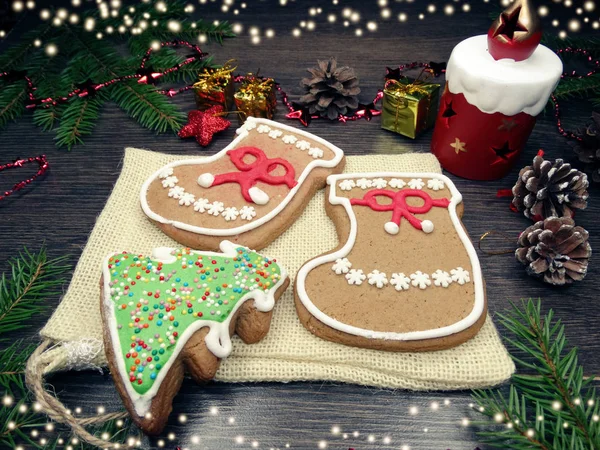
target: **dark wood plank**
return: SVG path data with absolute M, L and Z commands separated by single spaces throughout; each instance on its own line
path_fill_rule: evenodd
M 255 439 L 261 447 L 317 448 L 319 440 L 329 441 L 329 448 L 399 448 L 406 444 L 412 449 L 473 449 L 478 442 L 471 428 L 461 427 L 461 419 L 474 416 L 468 409 L 469 392 L 427 393 L 375 389 L 351 385 L 324 383 L 209 384 L 200 388 L 187 379 L 176 401 L 167 432 L 176 432 L 176 440 L 165 444 L 167 449 L 177 445 L 199 448 L 250 448 Z M 285 7 L 273 6 L 274 2 L 251 3 L 240 15 L 239 22 L 274 28 L 278 37 L 253 47 L 246 36 L 229 41 L 222 47 L 213 44 L 206 47 L 219 63 L 235 57 L 240 72 L 260 70 L 262 74 L 275 77 L 291 96 L 299 94 L 298 81 L 318 59 L 333 56 L 356 69 L 363 88 L 362 100 L 370 100 L 381 86 L 385 66 L 412 61 L 446 60 L 455 44 L 470 35 L 486 33 L 493 5 L 475 4 L 469 14 L 457 13 L 450 18 L 440 14 L 418 21 L 415 16 L 425 5 L 394 3 L 394 11 L 406 10 L 412 19 L 403 26 L 395 20 L 380 21 L 376 7 L 355 1 L 337 7 L 323 5 L 324 13 L 317 17 L 317 30 L 296 40 L 289 31 L 308 16 L 306 2 L 293 2 Z M 118 175 L 124 146 L 137 146 L 170 153 L 211 154 L 226 145 L 233 137 L 233 129 L 222 134 L 204 151 L 193 140 L 183 141 L 172 135 L 157 136 L 137 125 L 114 105 L 108 105 L 87 143 L 68 152 L 54 148 L 51 134 L 45 134 L 33 126 L 29 117 L 7 127 L 0 135 L 0 161 L 5 162 L 18 157 L 46 153 L 52 166 L 44 180 L 0 203 L 0 269 L 6 269 L 6 259 L 26 245 L 35 250 L 45 241 L 52 257 L 69 254 L 74 266 Z M 597 265 L 593 259 L 587 279 L 579 285 L 561 289 L 549 287 L 527 276 L 511 255 L 481 257 L 492 313 L 506 309 L 512 299 L 542 297 L 545 310 L 553 308 L 566 325 L 571 344 L 581 348 L 581 359 L 590 375 L 600 370 L 599 343 L 595 337 L 600 330 L 600 309 L 593 305 L 599 285 Z M 529 224 L 527 219 L 509 211 L 508 200 L 494 197 L 498 189 L 511 187 L 521 166 L 528 164 L 538 148 L 543 147 L 550 158 L 569 157 L 569 146 L 556 132 L 551 116 L 542 116 L 516 168 L 505 179 L 493 182 L 473 182 L 452 177 L 463 194 L 466 207 L 464 222 L 474 240 L 487 230 L 499 230 L 515 237 Z M 315 121 L 309 130 L 337 145 L 350 154 L 428 152 L 431 132 L 413 141 L 379 129 L 379 119 L 368 122 L 345 124 Z M 67 373 L 51 379 L 61 399 L 74 408 L 80 406 L 90 414 L 101 404 L 114 411 L 121 407 L 109 376 L 92 373 Z M 356 39 L 351 28 L 328 24 L 325 18 L 331 7 L 339 15 L 342 6 L 353 6 L 363 10 L 363 21 L 373 19 L 379 21 L 379 31 Z M 598 188 L 593 187 L 588 210 L 577 215 L 577 222 L 589 230 L 592 248 L 600 248 Z M 583 122 L 591 111 L 584 101 L 565 107 L 567 127 Z M 20 334 L 34 341 L 47 315 L 33 318 L 30 329 Z M 208 19 L 220 18 L 216 4 L 197 10 Z M 192 96 L 181 96 L 173 100 L 185 110 L 194 108 Z M 3 186 L 9 185 L 23 172 L 2 175 Z M 443 404 L 445 398 L 452 402 L 434 412 L 430 407 L 433 401 Z M 339 426 L 349 439 L 330 433 L 333 426 Z M 177 416 L 185 413 L 189 419 L 185 425 L 177 423 Z M 148 440 L 143 448 L 157 448 L 157 440 Z M 244 444 L 236 444 L 235 436 L 244 436 Z M 410 415 L 409 407 L 416 406 L 419 414 Z M 209 412 L 214 405 L 220 411 L 216 416 Z M 200 436 L 200 444 L 193 444 L 193 435 Z M 59 298 L 47 299 L 52 306 L 58 303 Z M 284 121 L 281 107 L 276 117 Z M 386 435 L 392 440 L 388 446 L 383 440 Z M 512 244 L 499 242 L 509 249 Z

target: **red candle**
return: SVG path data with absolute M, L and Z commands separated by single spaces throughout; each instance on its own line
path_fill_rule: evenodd
M 541 32 L 537 18 L 528 0 L 517 0 L 495 20 L 487 35 L 476 36 L 459 43 L 454 49 L 449 59 L 446 74 L 447 83 L 442 98 L 431 145 L 432 151 L 445 169 L 454 174 L 468 179 L 487 180 L 501 178 L 509 172 L 524 146 L 535 124 L 536 117 L 544 108 L 562 73 L 562 63 L 559 57 L 547 47 L 540 45 Z

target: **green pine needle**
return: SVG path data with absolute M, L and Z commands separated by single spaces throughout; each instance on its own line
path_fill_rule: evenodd
M 513 311 L 508 314 L 498 314 L 499 320 L 510 333 L 512 337 L 504 339 L 523 354 L 518 356 L 512 355 L 517 367 L 527 373 L 512 376 L 508 399 L 500 390 L 480 390 L 472 393 L 482 414 L 494 420 L 474 423 L 484 429 L 478 432 L 484 443 L 496 448 L 559 450 L 583 450 L 600 449 L 600 423 L 598 416 L 600 407 L 595 389 L 591 387 L 592 379 L 585 379 L 583 367 L 579 365 L 577 348 L 566 351 L 567 343 L 563 324 L 554 320 L 553 310 L 543 317 L 541 313 L 541 302 L 529 300 L 520 307 L 512 303 Z
M 111 97 L 118 105 L 141 125 L 146 128 L 162 133 L 169 131 L 175 132 L 180 129 L 186 116 L 180 112 L 177 107 L 168 101 L 167 97 L 156 92 L 154 87 L 150 85 L 141 84 L 134 80 L 132 82 L 116 84 L 111 89 Z
M 44 247 L 37 253 L 32 253 L 26 248 L 9 262 L 10 277 L 3 273 L 0 279 L 0 335 L 27 327 L 27 321 L 33 316 L 39 314 L 48 308 L 47 299 L 59 293 L 64 280 L 64 274 L 71 268 L 63 264 L 66 259 L 65 257 L 49 260 Z
M 14 121 L 20 117 L 25 111 L 25 102 L 27 98 L 27 90 L 25 81 L 20 81 L 20 82 L 9 85 L 5 87 L 0 87 L 0 128 L 4 127 L 9 122 Z
M 0 352 L 0 385 L 7 393 L 12 393 L 15 386 L 18 390 L 21 397 L 25 397 L 27 390 L 24 381 L 24 372 L 27 361 L 36 347 L 35 344 L 24 346 L 22 340 L 17 340 Z
M 101 94 L 94 97 L 74 98 L 62 112 L 60 123 L 56 129 L 56 135 L 55 137 L 56 145 L 60 147 L 65 146 L 70 150 L 74 144 L 83 144 L 82 137 L 91 134 L 99 117 L 101 109 L 105 101 L 105 95 Z

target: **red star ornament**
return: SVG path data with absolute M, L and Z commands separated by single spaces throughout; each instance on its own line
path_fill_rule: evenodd
M 225 130 L 231 125 L 230 121 L 217 115 L 223 111 L 223 106 L 216 105 L 204 111 L 195 110 L 188 112 L 188 123 L 182 127 L 178 133 L 179 138 L 184 138 L 195 137 L 198 143 L 202 146 L 207 146 L 212 140 L 214 134 Z

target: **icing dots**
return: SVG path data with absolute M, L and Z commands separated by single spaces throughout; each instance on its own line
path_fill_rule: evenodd
M 389 186 L 390 188 L 401 189 L 407 186 L 411 189 L 422 190 L 426 185 L 430 189 L 436 191 L 444 189 L 445 185 L 443 181 L 438 179 L 430 179 L 426 182 L 420 178 L 411 179 L 407 182 L 399 178 L 391 178 L 389 181 L 381 177 L 371 179 L 365 178 L 360 178 L 355 181 L 350 179 L 340 181 L 339 185 L 341 190 L 350 190 L 350 188 L 346 188 L 350 182 L 354 183 L 353 187 L 358 187 L 364 190 L 374 188 L 379 189 L 383 189 Z
M 385 287 L 389 284 L 397 291 L 405 291 L 412 287 L 420 289 L 425 289 L 433 285 L 437 287 L 448 288 L 452 283 L 456 283 L 460 285 L 470 282 L 470 276 L 469 272 L 461 267 L 454 268 L 449 272 L 439 269 L 431 274 L 421 271 L 417 271 L 407 275 L 402 272 L 393 272 L 389 280 L 385 272 L 375 269 L 365 275 L 363 269 L 352 268 L 353 265 L 348 258 L 337 258 L 330 269 L 338 275 L 344 275 L 349 285 L 361 285 L 366 279 L 368 284 L 377 288 L 381 289 Z
M 339 184 L 339 188 L 343 191 L 349 191 L 355 187 L 356 187 L 356 184 L 354 180 L 350 179 L 345 179 L 347 180 L 342 180 Z
M 163 187 L 166 188 L 171 188 L 176 186 L 179 180 L 178 179 L 176 176 L 168 176 L 161 181 Z
M 313 147 L 312 147 L 308 150 L 308 154 L 311 156 L 315 159 L 322 158 L 324 154 L 323 150 L 319 148 Z
M 256 130 L 259 134 L 269 133 L 271 130 L 271 128 L 267 125 L 262 124 L 257 127 Z
M 406 182 L 405 182 L 401 179 L 396 178 L 392 178 L 389 183 L 389 185 L 390 187 L 400 189 L 406 186 Z
M 168 370 L 178 343 L 187 329 L 202 321 L 223 339 L 229 336 L 229 319 L 240 301 L 251 292 L 263 293 L 267 293 L 278 285 L 282 277 L 282 270 L 275 261 L 240 246 L 231 255 L 196 252 L 186 249 L 162 249 L 154 254 L 161 259 L 126 253 L 115 254 L 107 259 L 105 265 L 105 295 L 113 310 L 113 318 L 110 323 L 118 337 L 120 352 L 115 357 L 122 358 L 124 371 L 123 376 L 137 393 L 142 395 L 152 389 L 160 374 Z
M 273 139 L 276 139 L 280 137 L 283 133 L 281 130 L 275 129 L 274 130 L 270 130 L 268 133 L 268 136 Z
M 214 201 L 208 206 L 207 213 L 214 216 L 219 216 L 224 210 L 224 203 L 219 201 Z
M 195 196 L 192 194 L 187 192 L 183 192 L 179 197 L 179 205 L 184 206 L 188 206 L 192 205 L 195 201 Z

